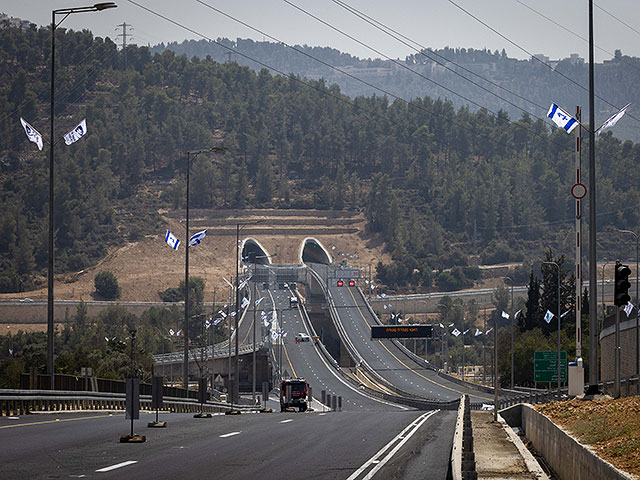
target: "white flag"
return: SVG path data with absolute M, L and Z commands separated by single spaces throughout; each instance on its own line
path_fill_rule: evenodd
M 27 122 L 21 117 L 20 120 L 27 136 L 30 141 L 34 143 L 38 146 L 39 150 L 43 150 L 43 142 L 41 134 L 35 129 Z
M 208 318 L 205 323 L 206 329 L 209 329 L 211 325 L 211 322 Z
M 561 314 L 560 318 L 564 318 L 570 311 L 570 309 L 566 311 L 562 314 Z
M 489 334 L 493 329 L 493 327 L 489 328 L 485 333 L 485 335 Z
M 271 330 L 271 336 L 273 341 L 277 340 L 278 336 L 278 332 L 274 330 Z
M 65 144 L 70 145 L 78 140 L 86 134 L 87 130 L 86 123 L 86 119 L 83 119 L 75 128 L 64 135 Z
M 460 335 L 462 333 L 456 328 L 450 333 L 456 337 Z
M 170 329 L 169 332 L 171 336 L 174 336 L 175 332 L 173 329 Z
M 557 126 L 563 129 L 569 134 L 579 123 L 572 117 L 555 104 L 552 104 L 547 115 Z
M 444 327 L 442 323 L 439 323 L 439 327 L 442 329 L 444 329 Z
M 171 247 L 175 250 L 177 250 L 180 243 L 180 242 L 171 232 L 167 230 L 165 238 L 165 242 Z
M 252 277 L 250 276 L 242 282 L 238 287 L 238 289 L 242 289 L 247 285 L 249 281 Z
M 625 314 L 626 312 L 627 317 L 629 317 L 634 307 L 634 305 L 630 302 L 628 302 L 626 306 L 624 308 Z
M 508 319 L 510 318 L 509 314 L 504 311 L 502 311 L 502 314 L 501 314 L 503 318 Z
M 191 247 L 199 245 L 204 237 L 206 236 L 207 230 L 203 230 L 191 236 L 188 246 Z
M 178 330 L 176 333 L 176 336 L 180 336 L 180 335 L 182 332 L 182 330 Z
M 257 307 L 263 299 L 265 297 L 262 297 L 258 299 L 255 302 L 255 306 Z
M 629 103 L 619 111 L 613 115 L 600 126 L 596 131 L 596 137 L 605 129 L 613 127 L 620 119 L 625 114 L 627 109 L 632 103 Z
M 464 331 L 463 334 L 464 335 L 466 335 L 469 331 L 469 329 L 468 329 Z
M 249 304 L 250 303 L 249 300 L 245 297 L 244 296 L 241 302 L 241 308 L 246 308 Z
M 478 336 L 483 334 L 484 333 L 480 330 L 476 328 L 475 336 Z
M 518 310 L 515 314 L 514 316 L 514 320 L 517 320 L 518 315 L 520 314 L 522 310 Z
M 387 309 L 388 308 L 386 304 L 382 306 L 384 307 L 382 308 Z
M 264 327 L 268 327 L 271 323 L 268 319 L 264 319 L 263 317 L 263 323 Z
M 452 322 L 449 326 L 449 328 L 454 327 L 455 324 Z
M 222 310 L 221 309 L 218 313 L 223 317 L 221 318 L 226 318 L 227 316 L 227 314 Z
M 546 323 L 550 323 L 554 316 L 554 314 L 548 310 L 547 309 L 546 315 L 545 313 L 544 319 Z

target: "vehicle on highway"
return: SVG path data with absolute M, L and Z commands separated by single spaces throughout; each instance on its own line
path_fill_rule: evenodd
M 307 410 L 307 406 L 308 386 L 305 378 L 290 378 L 282 380 L 280 387 L 280 402 L 281 412 L 284 412 L 288 408 L 298 408 L 299 412 L 303 412 Z
M 296 307 L 298 305 L 298 301 L 297 297 L 293 296 L 291 296 L 289 300 L 290 306 L 292 308 Z
M 310 336 L 305 333 L 298 333 L 295 338 L 296 342 L 296 343 L 305 342 L 309 342 L 310 340 Z
M 34 300 L 30 298 L 25 298 L 20 300 L 20 303 L 34 303 Z

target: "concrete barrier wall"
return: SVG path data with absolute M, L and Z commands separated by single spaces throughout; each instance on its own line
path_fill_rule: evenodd
M 560 478 L 564 480 L 580 480 L 593 479 L 604 480 L 623 479 L 628 480 L 636 478 L 617 469 L 612 465 L 599 457 L 560 428 L 545 416 L 535 410 L 530 404 L 520 404 L 505 410 L 500 413 L 510 426 L 520 426 L 524 431 L 526 437 Z M 521 424 L 518 425 L 518 416 Z

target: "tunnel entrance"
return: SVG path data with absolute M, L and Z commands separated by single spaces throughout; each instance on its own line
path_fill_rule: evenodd
M 271 260 L 270 255 L 265 250 L 257 241 L 251 238 L 248 238 L 243 241 L 242 252 L 242 259 L 243 263 L 248 264 L 271 265 Z
M 329 265 L 331 263 L 331 257 L 321 244 L 315 238 L 306 238 L 303 243 L 301 253 L 301 259 L 303 263 L 316 263 Z

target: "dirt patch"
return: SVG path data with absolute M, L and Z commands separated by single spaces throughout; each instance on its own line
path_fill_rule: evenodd
M 542 405 L 537 405 L 536 409 L 548 417 L 555 423 L 569 432 L 582 443 L 588 445 L 600 456 L 622 470 L 640 476 L 640 397 L 634 396 L 618 399 L 604 399 L 589 401 L 584 401 L 576 399 L 560 402 L 553 402 Z
M 185 257 L 184 253 L 185 231 L 182 217 L 174 212 L 169 212 L 164 216 L 167 226 L 182 242 L 177 252 L 164 243 L 165 230 L 136 242 L 129 243 L 111 252 L 96 266 L 77 273 L 56 277 L 55 290 L 56 300 L 94 300 L 94 276 L 101 271 L 112 271 L 116 276 L 121 289 L 121 301 L 160 301 L 158 292 L 177 285 L 184 279 Z M 382 251 L 382 244 L 369 245 L 371 238 L 364 232 L 365 220 L 362 214 L 350 213 L 342 217 L 349 219 L 351 228 L 342 230 L 321 229 L 308 219 L 316 217 L 319 223 L 330 223 L 331 218 L 338 217 L 330 212 L 317 211 L 293 212 L 287 222 L 289 229 L 270 220 L 281 222 L 287 211 L 268 210 L 218 212 L 227 225 L 251 223 L 241 230 L 239 239 L 254 238 L 272 255 L 277 254 L 273 261 L 280 264 L 299 264 L 302 241 L 312 235 L 339 261 L 338 253 L 350 253 L 349 261 L 361 265 L 371 265 L 373 275 L 378 261 L 389 262 L 391 257 Z M 227 289 L 223 276 L 228 279 L 235 274 L 235 249 L 236 231 L 235 227 L 215 227 L 199 246 L 190 250 L 190 275 L 204 278 L 206 282 L 206 295 L 209 302 L 215 286 L 218 295 L 224 295 Z M 47 300 L 46 284 L 43 289 L 17 294 L 0 294 L 0 299 L 31 298 L 37 300 Z M 208 211 L 199 215 L 195 212 L 190 220 L 206 219 L 212 213 Z M 297 216 L 301 221 L 298 225 L 295 220 Z M 357 259 L 352 258 L 357 253 Z

